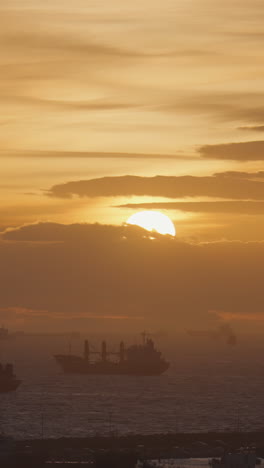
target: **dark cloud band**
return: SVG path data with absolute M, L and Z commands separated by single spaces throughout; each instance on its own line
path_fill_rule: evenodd
M 109 177 L 87 180 L 74 181 L 63 184 L 55 185 L 47 192 L 50 197 L 69 198 L 73 196 L 86 197 L 97 197 L 134 196 L 147 196 L 173 198 L 196 197 L 210 197 L 239 200 L 264 200 L 264 182 L 261 173 L 232 173 L 222 173 L 209 176 L 163 176 L 147 177 L 131 176 Z

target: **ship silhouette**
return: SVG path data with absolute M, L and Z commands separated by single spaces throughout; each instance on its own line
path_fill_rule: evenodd
M 132 375 L 151 376 L 160 375 L 168 369 L 170 364 L 164 359 L 159 351 L 155 347 L 153 340 L 146 337 L 145 331 L 143 334 L 143 343 L 140 345 L 133 345 L 127 348 L 122 340 L 120 344 L 118 352 L 107 352 L 107 343 L 103 340 L 100 352 L 91 351 L 87 339 L 84 343 L 84 351 L 83 356 L 69 354 L 60 354 L 54 355 L 54 357 L 65 373 L 108 375 Z M 91 357 L 95 354 L 99 355 L 99 359 L 92 362 Z M 115 359 L 109 358 L 110 355 L 115 357 Z
M 11 364 L 6 364 L 4 367 L 0 362 L 0 393 L 4 393 L 14 391 L 17 389 L 21 382 L 21 380 L 18 380 L 15 375 L 13 369 L 13 365 Z

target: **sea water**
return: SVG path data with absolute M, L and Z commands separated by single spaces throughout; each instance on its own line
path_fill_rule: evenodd
M 101 434 L 108 434 L 190 432 L 241 430 L 253 431 L 263 429 L 264 403 L 264 368 L 262 359 L 264 347 L 261 339 L 242 337 L 236 346 L 229 346 L 222 340 L 201 339 L 182 334 L 175 338 L 160 339 L 157 344 L 171 363 L 170 369 L 163 375 L 155 377 L 64 375 L 54 359 L 52 354 L 68 352 L 69 337 L 23 336 L 0 342 L 1 362 L 14 362 L 16 375 L 24 381 L 15 393 L 0 394 L 0 431 L 17 438 L 56 437 L 80 437 Z M 82 353 L 83 338 L 71 340 L 71 353 Z M 113 338 L 109 338 L 109 349 L 113 351 L 118 344 Z M 94 347 L 100 347 L 100 337 L 96 337 Z

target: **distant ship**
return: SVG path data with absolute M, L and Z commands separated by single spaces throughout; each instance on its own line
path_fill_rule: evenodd
M 18 380 L 15 375 L 13 369 L 13 365 L 11 364 L 6 364 L 4 367 L 0 362 L 0 393 L 4 393 L 8 392 L 15 391 L 21 383 L 21 380 Z
M 216 329 L 186 330 L 189 335 L 193 337 L 204 338 L 210 338 L 214 340 L 217 339 L 224 339 L 227 345 L 231 346 L 235 346 L 237 343 L 237 337 L 235 333 L 232 329 L 228 324 L 224 324 Z
M 13 339 L 22 334 L 23 336 L 23 332 L 12 332 L 10 333 L 8 329 L 3 326 L 1 326 L 0 329 L 0 341 L 5 340 L 9 340 Z
M 126 349 L 123 340 L 120 344 L 119 351 L 115 353 L 107 352 L 107 346 L 105 341 L 102 341 L 101 352 L 91 352 L 88 341 L 84 341 L 84 352 L 83 356 L 73 355 L 71 353 L 63 355 L 55 355 L 54 357 L 65 373 L 87 374 L 108 375 L 130 375 L 151 376 L 160 375 L 168 369 L 170 364 L 164 359 L 159 351 L 155 348 L 153 340 L 146 338 L 146 334 L 143 333 L 143 345 L 132 345 Z M 100 359 L 92 363 L 91 354 L 100 354 Z M 108 355 L 114 355 L 116 359 L 108 359 Z

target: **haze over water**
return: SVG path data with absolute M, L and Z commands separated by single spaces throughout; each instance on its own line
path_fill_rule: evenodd
M 122 434 L 131 432 L 138 433 L 186 432 L 244 430 L 252 431 L 263 428 L 264 409 L 264 396 L 263 392 L 264 378 L 262 355 L 264 346 L 260 338 L 242 336 L 237 346 L 229 347 L 221 339 L 217 340 L 180 335 L 173 339 L 157 339 L 158 346 L 172 364 L 167 373 L 159 377 L 90 376 L 74 375 L 64 375 L 52 357 L 53 352 L 67 352 L 69 339 L 65 337 L 22 337 L 1 343 L 1 360 L 15 362 L 16 375 L 24 381 L 16 393 L 0 395 L 1 430 L 7 434 L 19 438 L 57 437 L 68 436 L 76 437 L 99 434 L 109 434 L 112 430 Z M 82 353 L 83 339 L 73 339 L 72 344 L 72 353 Z M 119 339 L 109 338 L 109 347 L 113 350 Z M 99 339 L 93 339 L 93 343 L 99 347 Z

